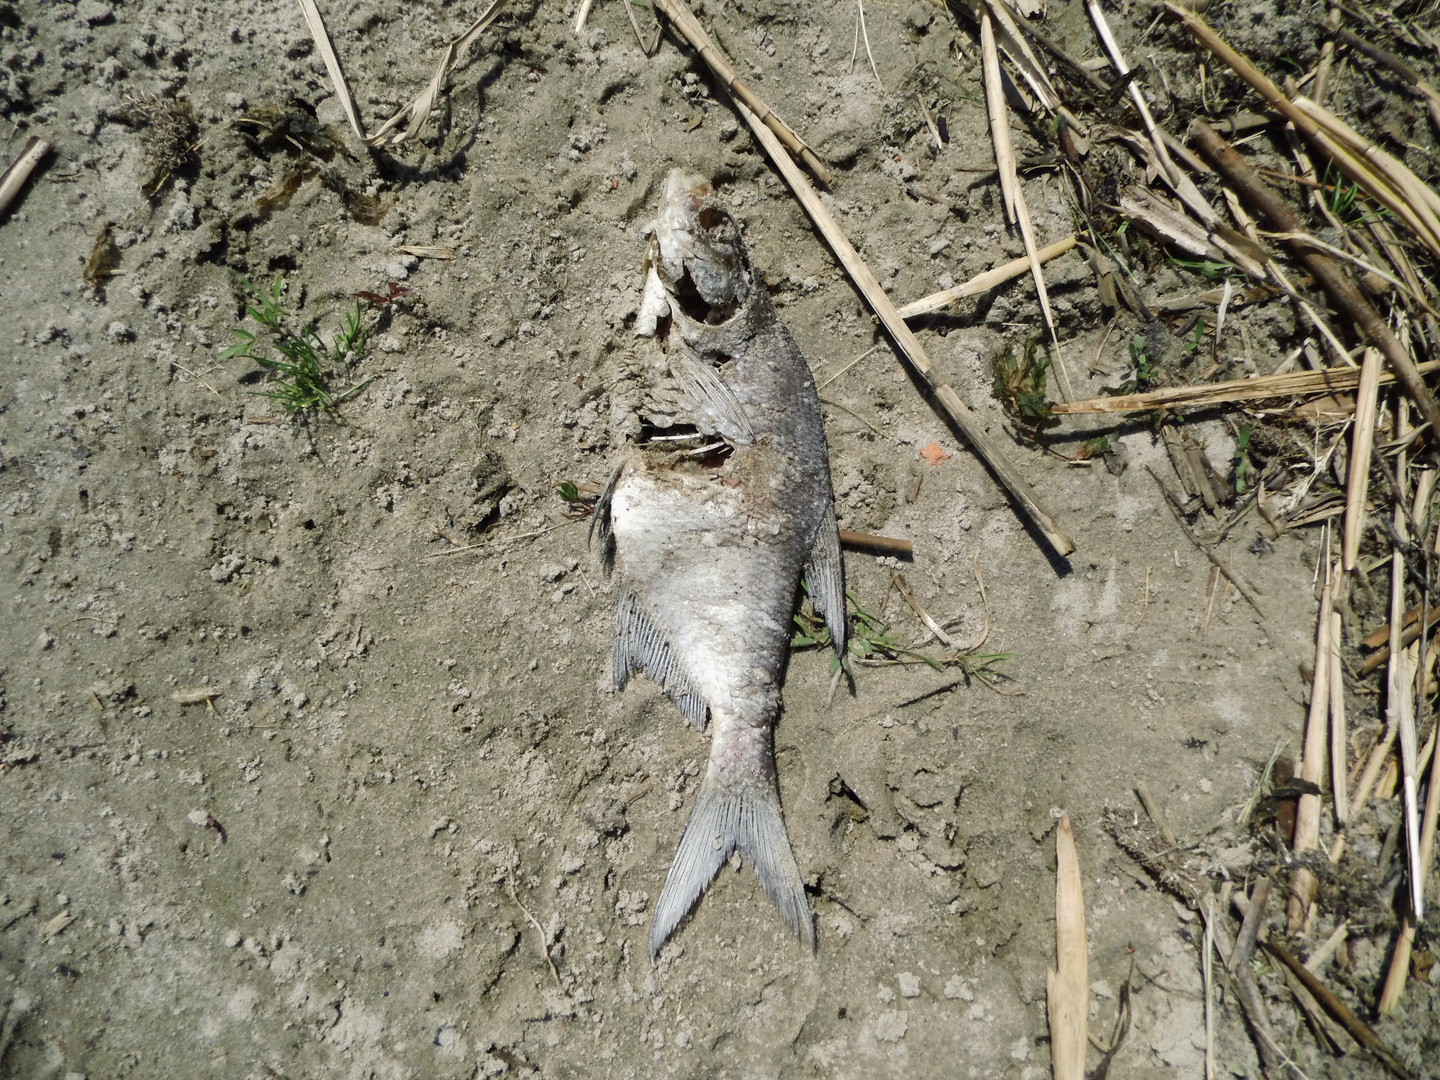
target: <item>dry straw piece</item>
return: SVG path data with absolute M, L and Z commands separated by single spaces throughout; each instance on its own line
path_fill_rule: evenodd
M 1382 364 L 1378 350 L 1370 348 L 1365 351 L 1358 385 L 1346 497 L 1346 506 L 1342 547 L 1342 566 L 1347 575 L 1356 569 L 1368 494 L 1370 468 Z
M 1031 261 L 1028 255 L 1007 262 L 982 273 L 957 286 L 928 295 L 898 308 L 899 315 L 906 320 L 942 309 L 957 300 L 981 294 L 1031 270 Z M 1036 257 L 1040 263 L 1049 262 L 1077 246 L 1078 236 L 1072 235 L 1037 251 Z
M 30 136 L 17 157 L 0 176 L 0 214 L 4 213 L 22 189 L 34 170 L 52 148 L 50 143 L 36 136 Z
M 1332 573 L 1327 569 L 1317 621 L 1314 673 L 1309 715 L 1305 735 L 1300 779 L 1308 784 L 1319 785 L 1323 777 L 1328 743 L 1327 720 L 1329 712 L 1330 681 L 1332 668 L 1330 660 L 1331 645 Z M 1307 868 L 1301 867 L 1292 874 L 1287 912 L 1289 933 L 1296 934 L 1303 931 L 1318 884 L 1314 874 Z M 1293 850 L 1297 857 L 1316 847 L 1319 842 L 1320 796 L 1306 793 L 1300 797 L 1296 817 Z
M 1085 1080 L 1085 1054 L 1088 1037 L 1089 994 L 1088 959 L 1082 881 L 1071 823 L 1067 813 L 1059 819 L 1056 834 L 1057 877 L 1056 882 L 1056 969 L 1047 972 L 1047 998 L 1055 1080 Z
M 314 0 L 298 0 L 312 38 L 322 57 L 337 97 L 357 137 L 364 141 L 366 136 L 341 66 L 320 12 Z
M 1355 390 L 1360 382 L 1362 369 L 1341 367 L 1264 376 L 1191 386 L 1168 388 L 1139 394 L 1123 395 L 1051 405 L 1053 414 L 1119 413 L 1172 408 L 1199 408 L 1229 403 L 1312 395 L 1331 395 Z M 1429 361 L 1417 366 L 1422 375 L 1440 370 L 1440 361 Z M 1394 372 L 1382 371 L 1378 377 L 1380 385 L 1395 383 Z

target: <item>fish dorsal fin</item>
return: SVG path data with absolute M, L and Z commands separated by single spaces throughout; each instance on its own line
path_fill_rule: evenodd
M 616 689 L 623 689 L 632 673 L 640 671 L 660 685 L 697 731 L 704 731 L 707 705 L 663 633 L 630 590 L 622 584 L 617 597 L 612 662 L 612 673 Z
M 833 502 L 827 508 L 818 530 L 804 573 L 808 595 L 816 612 L 824 618 L 837 654 L 843 658 L 845 654 L 848 629 L 846 609 L 843 566 L 837 522 Z
M 754 442 L 754 432 L 744 409 L 715 367 L 699 356 L 675 336 L 669 354 L 669 366 L 672 375 L 697 412 L 702 430 L 707 426 L 732 443 L 749 444 Z

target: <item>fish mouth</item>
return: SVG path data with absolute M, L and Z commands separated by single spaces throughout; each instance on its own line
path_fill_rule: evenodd
M 713 187 L 701 177 L 676 168 L 666 179 L 658 217 L 648 226 L 653 235 L 650 263 L 656 270 L 673 309 L 699 324 L 718 325 L 734 317 L 747 301 L 753 283 L 740 241 L 739 229 L 731 215 L 714 201 Z

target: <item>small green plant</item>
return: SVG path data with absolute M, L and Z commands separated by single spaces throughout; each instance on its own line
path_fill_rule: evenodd
M 1238 432 L 1236 441 L 1235 488 L 1237 494 L 1243 494 L 1246 489 L 1247 477 L 1251 470 L 1247 452 L 1253 429 L 1251 424 L 1247 423 L 1241 426 Z
M 1202 315 L 1198 320 L 1191 336 L 1187 337 L 1184 343 L 1184 350 L 1191 353 L 1197 353 L 1203 343 L 1206 326 L 1205 320 Z
M 1049 359 L 1038 355 L 1038 338 L 1032 338 L 1026 343 L 1022 357 L 1017 360 L 1012 346 L 1008 344 L 993 362 L 994 377 L 992 386 L 996 397 L 1027 434 L 1038 440 L 1043 429 L 1058 424 L 1058 419 L 1051 414 L 1051 407 L 1046 398 L 1046 384 Z
M 1230 263 L 1208 260 L 1187 260 L 1167 255 L 1168 262 L 1175 268 L 1198 274 L 1206 278 L 1213 279 L 1224 278 L 1236 273 L 1237 268 Z
M 1154 379 L 1156 372 L 1147 353 L 1145 339 L 1143 334 L 1137 333 L 1132 335 L 1129 347 L 1132 361 L 1135 365 L 1137 386 L 1143 389 Z
M 967 680 L 973 676 L 993 687 L 992 679 L 1003 677 L 997 666 L 1010 656 L 1004 653 L 982 654 L 973 650 L 939 658 L 925 655 L 902 646 L 888 632 L 888 624 L 863 609 L 853 594 L 847 590 L 847 597 L 852 610 L 852 623 L 847 642 L 845 659 L 878 664 L 923 664 L 940 671 L 958 668 Z M 830 647 L 833 639 L 824 620 L 807 605 L 793 617 L 798 632 L 791 639 L 791 648 Z M 829 665 L 830 674 L 834 674 L 842 667 L 842 657 L 833 656 Z
M 372 376 L 335 395 L 329 389 L 327 368 L 347 365 L 364 350 L 367 334 L 358 302 L 348 315 L 328 346 L 312 321 L 296 331 L 289 328 L 292 317 L 281 305 L 285 280 L 280 273 L 266 292 L 246 279 L 241 279 L 258 301 L 258 306 L 247 306 L 247 313 L 263 328 L 259 335 L 238 327 L 231 330 L 237 341 L 223 352 L 221 361 L 241 357 L 253 360 L 272 376 L 267 389 L 255 393 L 279 402 L 291 416 L 299 410 L 333 409 L 377 378 Z M 278 357 L 259 351 L 267 344 L 274 349 Z

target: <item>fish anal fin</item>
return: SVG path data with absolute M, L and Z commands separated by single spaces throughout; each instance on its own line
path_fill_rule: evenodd
M 668 640 L 631 590 L 622 586 L 617 597 L 612 660 L 612 673 L 616 689 L 623 689 L 632 673 L 640 671 L 659 684 L 696 730 L 703 731 L 707 712 L 706 702 L 677 658 Z
M 795 936 L 813 952 L 815 945 L 813 918 L 784 824 L 779 795 L 771 779 L 731 783 L 707 774 L 702 785 L 654 911 L 648 946 L 652 960 L 714 879 L 720 868 L 737 849 L 755 872 L 761 884 Z
M 803 574 L 813 608 L 825 619 L 837 654 L 844 657 L 848 632 L 843 564 L 840 547 L 838 526 L 833 505 L 827 507 Z

